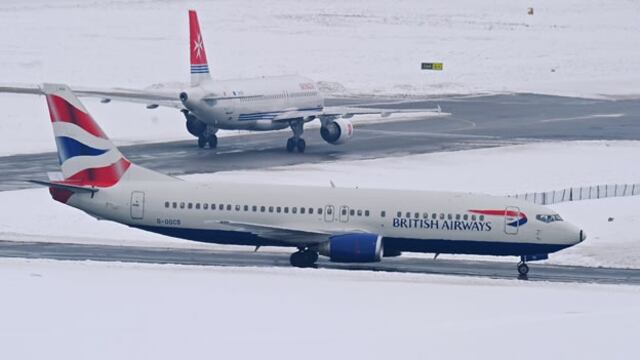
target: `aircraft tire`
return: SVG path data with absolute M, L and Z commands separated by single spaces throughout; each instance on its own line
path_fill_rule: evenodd
M 208 138 L 209 147 L 212 149 L 215 149 L 217 146 L 218 140 L 216 135 L 210 135 Z
M 200 148 L 204 148 L 206 146 L 207 142 L 207 138 L 203 136 L 199 136 L 198 139 L 198 147 Z
M 529 271 L 529 268 L 527 264 L 523 262 L 522 262 L 518 264 L 517 269 L 520 276 L 526 277 Z
M 313 267 L 318 258 L 318 252 L 310 251 L 306 251 L 298 251 L 294 253 L 290 256 L 290 261 L 291 265 L 295 267 L 304 268 Z
M 296 143 L 294 138 L 289 138 L 287 141 L 286 148 L 288 152 L 292 152 L 294 151 L 296 147 Z
M 298 152 L 303 153 L 305 153 L 304 152 L 306 148 L 306 144 L 305 140 L 301 138 L 302 139 L 299 139 L 296 145 Z

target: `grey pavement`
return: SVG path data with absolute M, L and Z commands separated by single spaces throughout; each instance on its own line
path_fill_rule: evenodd
M 144 263 L 213 266 L 256 267 L 290 267 L 289 255 L 285 253 L 194 249 L 186 249 L 101 245 L 67 244 L 62 243 L 22 242 L 0 241 L 0 257 L 83 261 L 87 260 Z M 490 261 L 444 260 L 404 257 L 384 258 L 380 263 L 354 264 L 332 263 L 323 258 L 318 261 L 318 269 L 333 269 L 412 273 L 478 277 L 497 279 L 518 279 L 516 268 L 516 257 L 513 263 Z M 567 282 L 640 285 L 640 270 L 553 265 L 534 263 L 530 263 L 529 281 Z

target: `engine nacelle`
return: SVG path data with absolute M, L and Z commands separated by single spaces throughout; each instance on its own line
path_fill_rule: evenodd
M 183 110 L 186 120 L 186 127 L 189 133 L 196 137 L 198 137 L 204 133 L 207 127 L 205 123 L 198 119 L 197 117 L 186 110 Z
M 332 236 L 327 242 L 320 244 L 318 249 L 320 254 L 329 257 L 332 262 L 356 263 L 371 262 L 379 262 L 383 256 L 383 251 L 382 236 L 376 234 L 362 233 L 347 234 Z
M 343 118 L 338 118 L 328 123 L 320 128 L 321 136 L 326 142 L 332 144 L 337 145 L 346 143 L 353 135 L 354 130 L 352 123 L 348 120 Z

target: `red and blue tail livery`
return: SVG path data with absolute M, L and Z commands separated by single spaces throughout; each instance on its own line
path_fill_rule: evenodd
M 114 185 L 120 180 L 131 164 L 120 152 L 110 140 L 67 86 L 46 84 L 42 87 L 46 97 L 58 152 L 58 157 L 64 179 L 63 183 L 79 186 L 110 187 Z

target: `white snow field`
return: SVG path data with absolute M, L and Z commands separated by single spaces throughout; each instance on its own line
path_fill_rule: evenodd
M 343 161 L 334 163 L 312 164 L 252 171 L 240 171 L 184 176 L 186 180 L 206 182 L 242 182 L 256 186 L 263 183 L 296 184 L 330 186 L 330 180 L 341 187 L 355 187 L 468 191 L 501 195 L 515 193 L 550 190 L 572 186 L 612 183 L 637 183 L 640 178 L 640 167 L 627 165 L 637 162 L 640 146 L 639 141 L 597 141 L 591 142 L 543 143 L 454 152 L 418 155 L 370 160 Z M 7 211 L 2 211 L 3 221 L 0 225 L 0 238 L 8 240 L 176 247 L 210 247 L 214 246 L 175 239 L 145 232 L 107 221 L 98 221 L 80 211 L 51 200 L 46 188 L 16 191 L 0 192 L 0 202 Z M 586 242 L 552 255 L 549 263 L 580 265 L 640 268 L 640 236 L 637 230 L 640 225 L 640 197 L 626 197 L 558 204 L 553 206 L 565 219 L 583 228 L 589 234 Z M 239 249 L 254 250 L 246 247 L 215 246 L 219 249 Z M 512 262 L 514 258 L 502 258 Z
M 62 82 L 78 86 L 143 88 L 160 82 L 166 88 L 175 88 L 188 81 L 188 45 L 187 8 L 198 9 L 213 77 L 218 79 L 299 73 L 317 80 L 330 95 L 415 95 L 466 94 L 508 92 L 530 92 L 595 97 L 634 97 L 640 95 L 640 21 L 640 3 L 633 1 L 580 0 L 558 1 L 549 0 L 522 2 L 506 0 L 483 2 L 470 0 L 436 1 L 411 0 L 399 1 L 370 0 L 348 1 L 331 0 L 235 1 L 127 1 L 34 0 L 32 1 L 0 1 L 0 83 L 23 83 Z M 116 103 L 105 105 L 87 99 L 87 106 L 107 132 L 118 144 L 189 139 L 182 116 L 174 109 L 145 110 L 143 105 Z M 4 110 L 0 125 L 0 155 L 53 150 L 53 141 L 47 137 L 50 131 L 42 122 L 47 118 L 44 100 L 33 96 L 0 94 L 0 107 Z M 422 71 L 419 64 L 423 62 L 444 62 L 444 71 Z M 526 15 L 529 6 L 534 8 L 535 16 Z
M 4 288 L 0 310 L 0 342 L 3 358 L 12 359 L 258 359 L 418 359 L 445 358 L 538 359 L 542 357 L 580 359 L 631 359 L 637 351 L 636 337 L 640 329 L 640 291 L 639 287 L 548 283 L 367 272 L 349 272 L 326 270 L 228 268 L 8 259 L 1 259 L 0 287 Z

